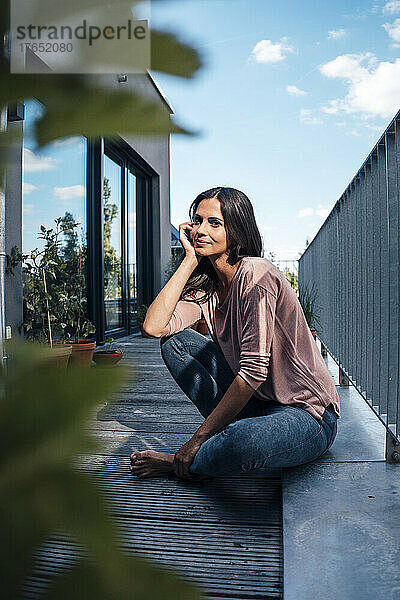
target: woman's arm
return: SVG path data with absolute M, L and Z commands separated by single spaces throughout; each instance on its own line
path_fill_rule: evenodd
M 202 443 L 224 428 L 242 409 L 247 403 L 252 395 L 267 377 L 270 357 L 272 340 L 275 323 L 276 302 L 279 291 L 271 285 L 271 291 L 258 285 L 252 285 L 241 297 L 242 327 L 240 345 L 240 358 L 239 371 L 232 383 L 215 409 L 205 420 L 193 436 L 175 455 L 174 464 L 175 472 L 182 477 L 191 478 L 189 468 Z
M 193 437 L 202 443 L 220 431 L 233 420 L 236 416 L 246 405 L 254 392 L 253 388 L 246 383 L 241 376 L 237 375 L 216 407 L 194 434 Z
M 194 251 L 194 249 L 187 236 L 186 231 L 190 232 L 192 227 L 190 223 L 185 223 L 180 225 L 179 229 L 180 233 L 180 239 L 185 251 L 185 258 L 173 275 L 159 293 L 148 309 L 143 326 L 144 331 L 149 335 L 155 337 L 162 337 L 164 330 L 169 322 L 178 302 L 184 287 L 199 262 Z
M 215 434 L 219 432 L 234 419 L 239 412 L 244 408 L 250 399 L 254 391 L 242 378 L 240 375 L 236 375 L 230 386 L 218 404 L 194 434 L 190 440 L 186 443 L 175 453 L 174 464 L 174 470 L 177 475 L 183 478 L 191 478 L 189 468 L 196 454 L 203 442 L 210 438 Z

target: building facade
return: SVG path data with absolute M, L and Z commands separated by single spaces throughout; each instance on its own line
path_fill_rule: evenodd
M 35 248 L 41 249 L 40 227 L 53 227 L 56 218 L 75 224 L 74 233 L 61 240 L 65 254 L 83 257 L 78 263 L 85 273 L 86 289 L 80 291 L 87 296 L 88 316 L 95 326 L 97 342 L 103 342 L 108 336 L 117 337 L 137 331 L 137 307 L 143 304 L 148 305 L 163 285 L 171 250 L 170 207 L 170 135 L 126 136 L 117 134 L 111 138 L 70 137 L 58 140 L 39 150 L 35 147 L 34 122 L 45 108 L 34 99 L 25 101 L 23 106 L 9 108 L 8 127 L 16 132 L 18 140 L 7 172 L 5 209 L 6 229 L 6 252 L 10 253 L 12 247 L 16 246 L 28 255 Z M 21 270 L 17 268 L 14 275 L 6 274 L 6 323 L 13 336 L 18 334 L 18 326 L 23 322 L 23 284 Z M 117 76 L 105 76 L 105 85 L 127 85 L 159 103 L 168 114 L 174 112 L 150 73 L 126 76 L 122 83 Z

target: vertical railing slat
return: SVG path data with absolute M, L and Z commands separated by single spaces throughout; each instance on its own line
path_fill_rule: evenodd
M 388 382 L 389 374 L 389 355 L 388 350 L 389 328 L 389 254 L 388 250 L 389 244 L 389 228 L 388 224 L 389 218 L 388 211 L 387 188 L 386 153 L 386 144 L 385 139 L 377 146 L 379 193 L 380 221 L 380 291 L 381 317 L 380 363 L 379 380 L 379 386 L 380 390 L 379 394 L 380 406 L 379 411 L 380 415 L 387 415 Z
M 399 302 L 398 287 L 398 208 L 397 175 L 395 137 L 394 132 L 390 131 L 386 136 L 387 150 L 386 154 L 387 168 L 387 187 L 388 209 L 389 217 L 388 221 L 389 225 L 389 338 L 388 349 L 389 357 L 387 422 L 388 426 L 392 425 L 395 420 L 397 412 L 398 366 L 398 353 L 399 349 L 398 330 L 398 306 Z
M 321 328 L 319 333 L 323 344 L 350 378 L 352 382 L 399 443 L 400 439 L 400 214 L 400 110 L 333 208 L 317 234 L 299 260 L 299 286 L 315 286 L 318 293 L 317 302 L 320 310 Z M 388 447 L 387 458 L 393 462 L 397 459 L 393 450 L 394 440 Z
M 365 243 L 366 243 L 364 260 L 366 273 L 365 284 L 366 308 L 365 312 L 366 320 L 365 324 L 366 328 L 365 330 L 366 379 L 365 390 L 367 399 L 369 404 L 373 405 L 373 392 L 372 394 L 374 365 L 373 344 L 374 315 L 373 296 L 374 283 L 373 278 L 373 233 L 372 210 L 372 185 L 371 160 L 368 160 L 365 166 L 366 181 L 365 212 L 366 225 L 365 236 Z
M 371 241 L 372 239 L 371 250 L 370 266 L 373 278 L 372 303 L 374 312 L 372 326 L 373 327 L 372 340 L 371 359 L 373 367 L 373 375 L 371 396 L 373 405 L 379 412 L 380 402 L 379 375 L 380 371 L 381 331 L 381 313 L 380 290 L 380 215 L 378 177 L 378 162 L 377 151 L 372 152 L 371 161 L 371 175 L 372 179 L 371 196 Z

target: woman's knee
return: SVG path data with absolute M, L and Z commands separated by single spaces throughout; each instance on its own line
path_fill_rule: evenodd
M 205 476 L 216 476 L 237 475 L 244 471 L 244 462 L 246 453 L 244 449 L 245 444 L 236 422 L 226 426 L 222 431 L 203 443 L 195 457 L 190 469 L 192 473 Z
M 161 355 L 166 363 L 171 356 L 179 355 L 196 353 L 207 341 L 206 338 L 189 327 L 170 336 L 163 336 L 160 340 Z
M 186 329 L 170 336 L 165 336 L 160 339 L 160 343 L 161 355 L 166 363 L 169 356 L 182 352 L 184 343 L 187 337 L 185 334 Z

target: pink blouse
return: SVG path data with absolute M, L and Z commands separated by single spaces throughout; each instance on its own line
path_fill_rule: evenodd
M 340 418 L 339 397 L 333 380 L 312 335 L 297 296 L 284 275 L 267 259 L 256 257 L 244 257 L 241 262 L 232 280 L 227 296 L 220 306 L 216 292 L 207 303 L 179 301 L 164 333 L 169 336 L 188 327 L 203 317 L 206 321 L 212 338 L 220 347 L 233 372 L 242 377 L 247 384 L 253 388 L 255 397 L 265 401 L 274 400 L 280 403 L 299 407 L 307 411 L 320 421 L 326 407 L 332 402 L 336 415 Z

